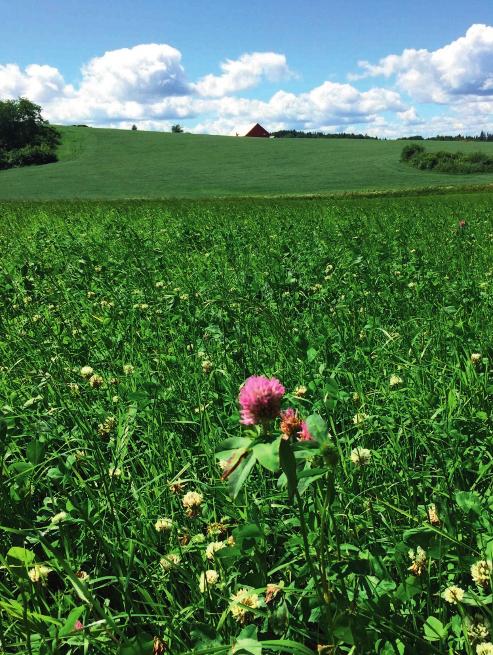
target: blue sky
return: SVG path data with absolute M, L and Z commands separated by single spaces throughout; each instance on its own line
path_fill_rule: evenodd
M 166 129 L 175 121 L 192 130 L 231 134 L 260 119 L 270 129 L 290 127 L 339 131 L 349 129 L 387 136 L 420 132 L 493 130 L 493 3 L 489 0 L 419 0 L 395 2 L 388 0 L 343 0 L 299 2 L 274 0 L 227 1 L 169 0 L 78 1 L 74 0 L 0 0 L 0 98 L 27 95 L 44 107 L 47 117 L 55 122 L 121 126 L 137 123 L 141 128 Z

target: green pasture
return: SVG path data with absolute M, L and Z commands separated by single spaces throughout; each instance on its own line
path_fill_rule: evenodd
M 261 139 L 73 127 L 63 127 L 59 163 L 0 171 L 0 199 L 32 200 L 39 199 L 202 198 L 224 196 L 316 195 L 349 192 L 404 190 L 493 183 L 492 174 L 453 175 L 420 171 L 399 161 L 404 141 L 286 139 Z M 425 142 L 426 149 L 474 152 L 478 150 L 493 153 L 492 143 Z

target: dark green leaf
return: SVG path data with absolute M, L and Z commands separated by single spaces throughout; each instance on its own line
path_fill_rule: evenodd
M 229 483 L 230 493 L 233 499 L 235 499 L 246 481 L 252 469 L 256 462 L 256 458 L 253 452 L 249 451 L 245 458 L 237 467 L 233 473 L 229 477 Z
M 291 445 L 288 440 L 281 440 L 279 449 L 280 463 L 282 469 L 286 476 L 287 481 L 288 495 L 291 500 L 294 496 L 297 488 L 297 475 L 296 462 Z

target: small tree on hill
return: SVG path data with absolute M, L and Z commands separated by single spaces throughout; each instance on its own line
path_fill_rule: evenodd
M 171 126 L 171 131 L 174 133 L 183 133 L 183 128 L 178 124 Z
M 137 127 L 134 123 L 131 128 L 132 131 L 137 131 L 138 128 Z

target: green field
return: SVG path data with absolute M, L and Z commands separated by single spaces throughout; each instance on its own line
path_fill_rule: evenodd
M 390 141 L 299 139 L 258 139 L 106 129 L 61 127 L 63 138 L 59 163 L 0 171 L 0 199 L 95 199 L 245 196 L 305 195 L 374 190 L 386 191 L 457 185 L 492 184 L 493 174 L 453 175 L 420 171 L 399 161 L 404 141 Z M 425 142 L 426 149 L 473 152 L 479 149 L 493 154 L 493 143 Z
M 0 408 L 0 650 L 9 655 L 143 655 L 166 652 L 175 655 L 329 655 L 476 654 L 476 646 L 491 639 L 493 532 L 493 327 L 493 203 L 490 195 L 450 195 L 414 198 L 33 203 L 0 203 Z M 384 178 L 387 186 L 415 184 L 421 175 L 396 163 L 401 144 L 365 142 L 278 142 L 88 130 L 82 140 L 67 142 L 59 165 L 1 173 L 2 194 L 23 196 L 135 195 L 228 193 L 237 184 L 236 193 L 313 192 L 342 187 L 349 170 L 333 162 L 357 151 L 366 155 L 353 160 L 349 185 L 363 189 Z M 281 440 L 279 420 L 241 427 L 237 391 L 250 375 L 276 376 L 285 386 L 282 408 L 293 407 L 307 423 L 313 441 Z M 282 161 L 268 177 L 260 171 L 275 159 Z

